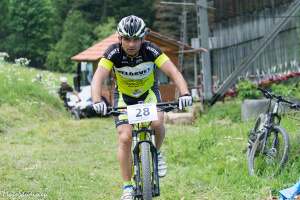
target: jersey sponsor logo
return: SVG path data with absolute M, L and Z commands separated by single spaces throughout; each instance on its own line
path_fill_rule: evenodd
M 121 63 L 123 64 L 127 64 L 130 63 L 126 60 L 122 60 Z
M 153 72 L 154 64 L 153 62 L 146 62 L 142 63 L 133 67 L 126 66 L 124 67 L 119 68 L 115 68 L 116 72 L 120 74 L 123 78 L 125 78 L 133 80 L 139 80 L 143 79 L 147 77 Z
M 116 48 L 111 51 L 110 52 L 107 57 L 107 59 L 111 59 L 114 54 L 119 53 L 119 50 L 120 49 Z
M 154 48 L 150 46 L 148 46 L 145 48 L 152 52 L 155 56 L 158 56 L 159 54 L 158 50 L 157 50 Z

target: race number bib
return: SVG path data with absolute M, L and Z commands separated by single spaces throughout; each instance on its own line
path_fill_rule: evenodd
M 134 124 L 144 122 L 146 122 L 158 120 L 156 104 L 137 104 L 133 105 L 127 106 L 127 112 L 129 124 Z

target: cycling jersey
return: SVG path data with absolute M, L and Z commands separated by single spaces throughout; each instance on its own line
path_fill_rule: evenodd
M 157 88 L 157 79 L 155 74 L 158 66 L 158 68 L 169 59 L 157 46 L 152 43 L 146 41 L 142 43 L 141 47 L 137 56 L 133 57 L 128 56 L 124 51 L 119 43 L 114 44 L 109 47 L 104 54 L 99 63 L 99 66 L 101 66 L 108 70 L 113 70 L 116 76 L 116 83 L 117 89 L 120 93 L 125 94 L 132 97 L 138 98 L 150 89 L 153 88 Z

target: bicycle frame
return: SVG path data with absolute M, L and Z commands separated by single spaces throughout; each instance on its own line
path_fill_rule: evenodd
M 132 124 L 132 142 L 133 164 L 133 178 L 135 182 L 135 198 L 143 198 L 143 193 L 141 173 L 144 173 L 140 171 L 141 157 L 141 150 L 143 142 L 149 144 L 151 156 L 152 160 L 149 160 L 151 169 L 150 169 L 152 180 L 151 178 L 151 183 L 152 197 L 159 196 L 160 194 L 159 182 L 158 169 L 158 158 L 155 140 L 155 134 L 154 130 L 150 129 L 151 122 L 140 122 L 142 123 Z M 157 103 L 156 106 L 160 108 L 159 112 L 168 112 L 174 109 L 178 108 L 178 102 L 166 102 L 164 103 Z M 128 107 L 116 107 L 114 108 L 109 108 L 110 112 L 107 114 L 117 116 L 121 114 L 128 114 L 124 110 Z M 123 111 L 117 111 L 118 109 Z
M 281 101 L 278 99 L 277 98 L 274 106 L 272 111 L 271 113 L 272 103 L 272 99 L 270 99 L 269 102 L 268 108 L 266 113 L 267 119 L 264 123 L 265 123 L 264 126 L 265 129 L 259 137 L 260 137 L 263 135 L 261 152 L 263 152 L 264 154 L 266 144 L 269 136 L 272 129 L 275 125 L 280 125 L 281 119 L 280 115 L 278 114 L 280 103 Z M 272 147 L 274 147 L 275 146 L 277 141 L 273 141 Z

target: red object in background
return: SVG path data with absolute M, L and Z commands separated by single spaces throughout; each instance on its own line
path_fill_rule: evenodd
M 287 74 L 275 75 L 273 75 L 267 79 L 266 79 L 259 81 L 258 85 L 263 86 L 261 87 L 266 87 L 272 84 L 273 83 L 280 83 L 281 81 L 285 81 L 289 79 L 290 78 L 298 77 L 300 76 L 300 72 L 291 72 Z
M 273 81 L 273 83 L 277 83 L 281 81 L 279 76 L 274 76 L 273 79 L 272 83 Z
M 268 86 L 272 83 L 271 80 L 265 79 L 267 80 L 264 80 L 260 81 L 259 85 L 264 86 Z
M 297 75 L 295 76 L 300 76 L 300 72 L 293 72 Z
M 285 76 L 287 75 L 279 75 L 278 79 L 281 81 L 284 81 L 289 79 Z
M 292 78 L 296 76 L 297 75 L 293 72 L 291 72 L 287 74 L 286 77 L 288 78 Z
M 236 91 L 235 90 L 230 88 L 225 94 L 225 96 L 233 97 L 236 96 Z

